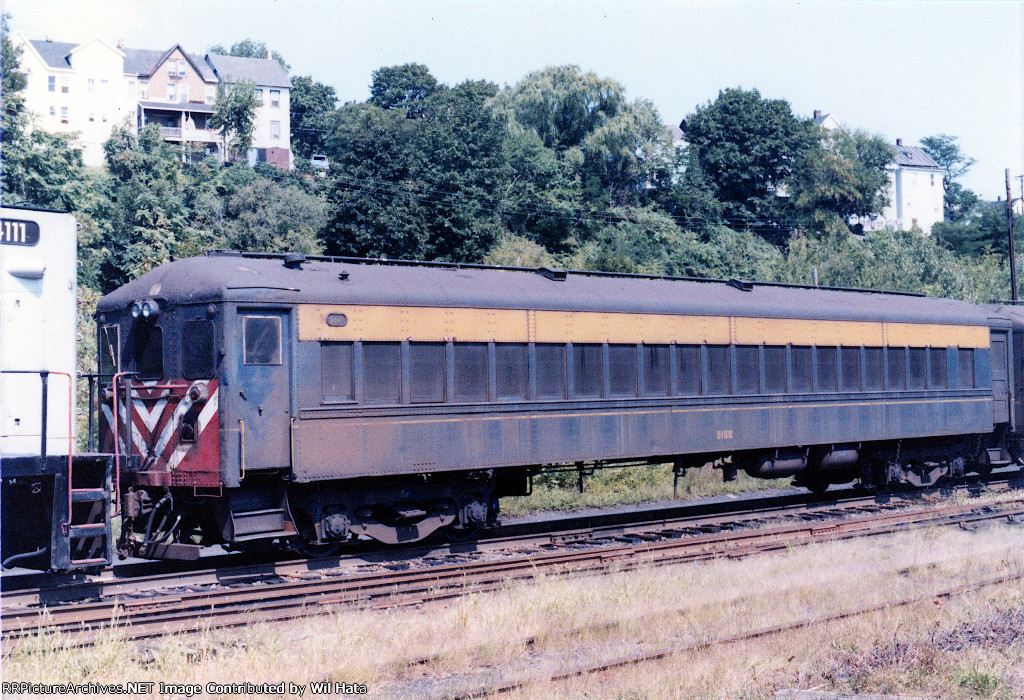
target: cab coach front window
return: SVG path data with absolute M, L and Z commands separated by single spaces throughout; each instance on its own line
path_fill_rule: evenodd
M 281 332 L 281 318 L 272 316 L 245 316 L 243 320 L 244 364 L 249 365 L 282 365 Z
M 137 323 L 135 327 L 134 360 L 135 370 L 141 379 L 157 379 L 163 377 L 163 360 L 162 331 L 161 327 L 144 323 Z

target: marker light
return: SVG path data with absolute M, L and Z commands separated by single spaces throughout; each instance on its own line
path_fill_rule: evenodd
M 131 315 L 133 319 L 138 319 L 142 312 L 142 305 L 138 300 L 131 305 Z
M 143 318 L 148 319 L 155 319 L 160 313 L 159 307 L 156 301 L 151 299 L 143 301 L 141 311 Z

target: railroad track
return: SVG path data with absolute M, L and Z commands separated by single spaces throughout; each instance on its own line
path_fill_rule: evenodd
M 117 633 L 129 639 L 144 639 L 170 633 L 250 624 L 254 621 L 279 621 L 315 614 L 335 605 L 382 606 L 410 605 L 460 596 L 469 591 L 488 591 L 503 585 L 509 580 L 524 580 L 544 576 L 595 573 L 685 562 L 723 556 L 738 557 L 814 542 L 883 534 L 912 528 L 951 525 L 971 526 L 988 520 L 1024 518 L 1024 497 L 996 504 L 968 504 L 926 509 L 890 504 L 881 512 L 873 497 L 817 509 L 806 508 L 803 516 L 788 514 L 795 522 L 764 527 L 764 513 L 735 515 L 727 522 L 658 522 L 658 528 L 627 533 L 623 527 L 599 540 L 563 533 L 548 536 L 547 547 L 519 555 L 508 551 L 494 559 L 445 564 L 423 569 L 389 570 L 312 579 L 310 571 L 295 577 L 279 574 L 277 579 L 197 590 L 183 589 L 142 597 L 116 597 L 44 610 L 37 608 L 5 609 L 2 626 L 5 650 L 17 644 L 18 640 L 45 632 L 63 632 L 75 643 L 87 644 L 113 626 L 121 628 Z

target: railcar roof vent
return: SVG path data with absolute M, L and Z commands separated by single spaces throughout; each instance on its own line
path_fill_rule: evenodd
M 742 291 L 747 292 L 752 291 L 753 287 L 754 286 L 752 282 L 735 279 L 730 279 L 725 283 L 729 286 Z
M 283 262 L 285 267 L 291 269 L 301 269 L 301 265 L 306 261 L 306 256 L 301 253 L 290 253 L 284 255 Z
M 567 277 L 567 273 L 565 270 L 553 269 L 546 267 L 540 267 L 536 271 L 549 280 L 558 281 L 565 281 Z

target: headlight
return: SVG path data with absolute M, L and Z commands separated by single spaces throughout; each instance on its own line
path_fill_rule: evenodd
M 133 319 L 137 319 L 142 313 L 142 305 L 138 300 L 131 305 L 131 315 Z
M 159 306 L 155 300 L 150 299 L 144 301 L 142 304 L 141 313 L 144 319 L 154 319 L 159 315 L 160 311 Z

